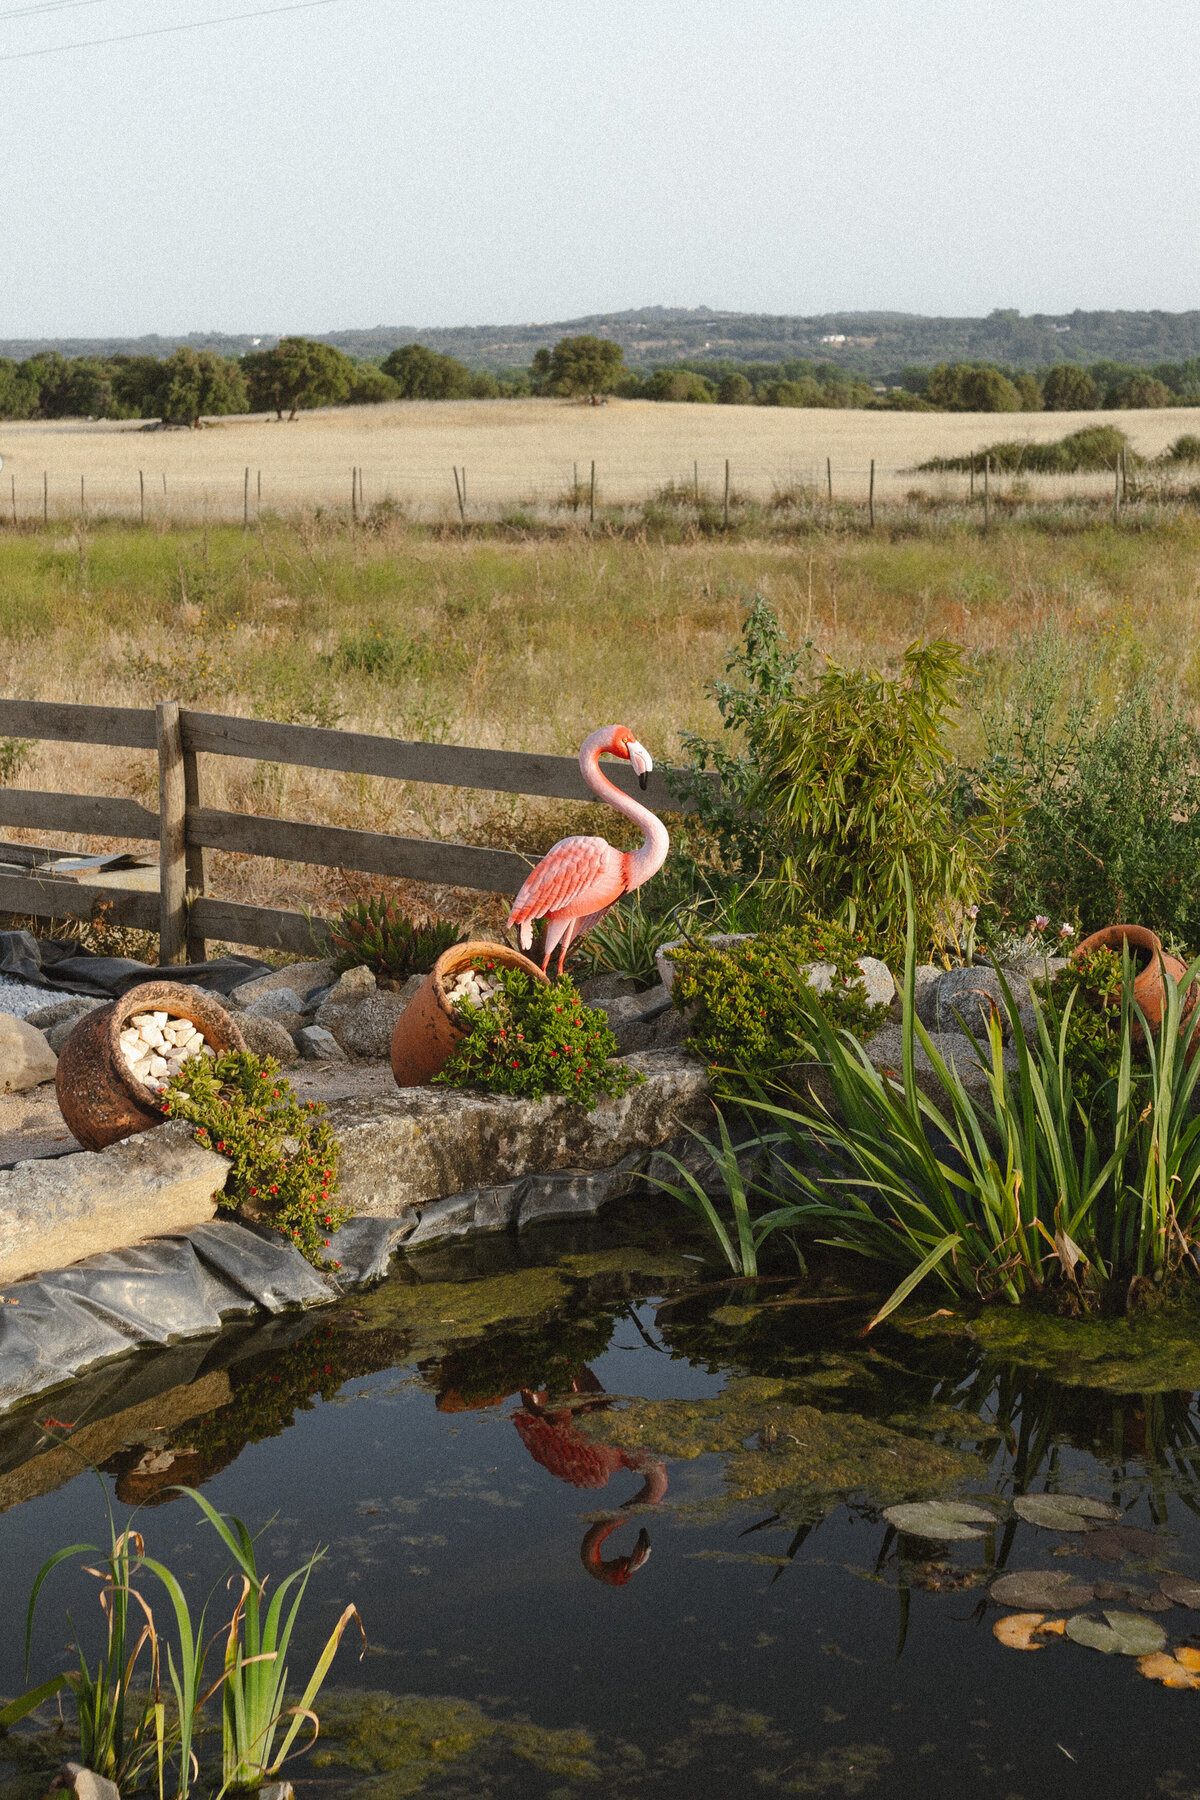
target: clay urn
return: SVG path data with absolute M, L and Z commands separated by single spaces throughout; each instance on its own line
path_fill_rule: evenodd
M 246 1044 L 231 1016 L 213 995 L 182 983 L 162 979 L 134 986 L 116 1001 L 87 1013 L 67 1038 L 58 1057 L 56 1089 L 60 1111 L 75 1137 L 89 1150 L 97 1150 L 163 1123 L 161 1094 L 132 1074 L 120 1044 L 120 1035 L 135 1015 L 157 1011 L 191 1022 L 217 1054 L 246 1051 Z
M 1099 949 L 1110 949 L 1120 956 L 1123 944 L 1128 944 L 1132 960 L 1139 967 L 1133 985 L 1133 997 L 1152 1029 L 1157 1029 L 1161 1022 L 1165 1001 L 1165 981 L 1168 976 L 1178 985 L 1186 972 L 1185 965 L 1177 958 L 1166 953 L 1158 936 L 1147 928 L 1134 925 L 1116 924 L 1094 933 L 1081 941 L 1072 953 L 1072 961 L 1078 961 Z M 1194 984 L 1184 1000 L 1182 1018 L 1187 1019 L 1196 1004 L 1197 990 Z M 1141 1025 L 1135 1020 L 1133 1031 L 1134 1041 L 1141 1041 Z
M 443 981 L 467 968 L 486 969 L 489 964 L 507 968 L 520 968 L 537 981 L 549 985 L 541 969 L 527 957 L 503 944 L 481 941 L 470 941 L 454 945 L 442 954 L 395 1024 L 391 1042 L 391 1064 L 398 1087 L 425 1086 L 443 1067 L 468 1032 L 447 1001 Z

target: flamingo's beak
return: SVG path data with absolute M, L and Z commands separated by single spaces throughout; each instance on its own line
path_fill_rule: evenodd
M 643 791 L 647 788 L 649 775 L 653 769 L 653 761 L 648 751 L 636 740 L 631 740 L 628 746 L 628 757 L 638 776 L 640 786 Z

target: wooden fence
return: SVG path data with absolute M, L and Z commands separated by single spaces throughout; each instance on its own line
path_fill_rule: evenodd
M 159 805 L 157 813 L 129 798 L 0 788 L 0 826 L 158 842 L 159 893 L 95 884 L 35 875 L 0 874 L 0 912 L 48 918 L 87 918 L 99 902 L 110 902 L 113 921 L 160 934 L 160 964 L 204 960 L 209 938 L 298 953 L 319 948 L 328 938 L 329 924 L 302 913 L 221 900 L 206 893 L 205 850 L 215 849 L 508 894 L 516 893 L 532 863 L 514 852 L 213 809 L 203 805 L 202 755 L 231 756 L 415 782 L 570 800 L 593 800 L 574 758 L 434 744 L 199 712 L 170 701 L 142 709 L 4 699 L 0 701 L 0 736 L 155 751 L 158 759 Z M 610 760 L 604 770 L 616 785 L 659 810 L 693 810 L 672 797 L 669 770 L 656 770 L 643 797 L 631 766 Z

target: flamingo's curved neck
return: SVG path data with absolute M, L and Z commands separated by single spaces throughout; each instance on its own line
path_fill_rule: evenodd
M 626 855 L 629 890 L 645 882 L 663 865 L 669 848 L 669 834 L 659 818 L 646 807 L 620 789 L 605 776 L 599 765 L 600 755 L 611 746 L 612 728 L 601 728 L 590 735 L 580 748 L 579 763 L 584 781 L 599 798 L 636 824 L 643 833 L 643 843 L 639 849 Z

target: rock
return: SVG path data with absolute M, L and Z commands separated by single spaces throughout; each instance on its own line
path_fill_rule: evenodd
M 607 973 L 587 978 L 578 984 L 578 990 L 582 998 L 589 1004 L 594 1005 L 614 998 L 638 996 L 639 983 L 632 978 Z
M 303 999 L 316 988 L 326 986 L 337 979 L 333 971 L 333 959 L 322 959 L 288 965 L 242 984 L 233 990 L 225 1002 L 231 1009 L 241 1010 L 260 995 L 286 986 Z
M 351 987 L 347 992 L 339 982 L 315 1014 L 315 1024 L 331 1032 L 348 1054 L 374 1059 L 387 1058 L 390 1052 L 391 1037 L 396 1021 L 427 977 L 418 975 L 411 977 L 398 992 Z
M 377 984 L 374 974 L 370 968 L 360 964 L 345 971 L 337 978 L 330 994 L 329 999 L 340 999 L 375 991 Z
M 121 1800 L 119 1789 L 115 1783 L 76 1762 L 67 1762 L 62 1767 L 53 1785 L 56 1789 L 68 1789 L 76 1796 L 76 1800 Z
M 990 1093 L 986 1074 L 970 1038 L 964 1032 L 929 1032 L 934 1048 L 945 1061 L 956 1069 L 971 1097 L 976 1100 L 986 1100 Z M 865 1047 L 874 1066 L 901 1075 L 903 1056 L 903 1030 L 898 1024 L 888 1024 L 866 1041 Z M 919 1040 L 915 1047 L 915 1073 L 917 1084 L 929 1096 L 944 1105 L 947 1097 Z M 1007 1047 L 1003 1053 L 1004 1066 L 1012 1075 L 1017 1072 L 1018 1062 L 1015 1050 Z
M 945 970 L 935 964 L 918 964 L 914 970 L 914 997 L 917 1016 L 929 1031 L 937 1028 L 937 993 Z
M 963 1031 L 985 1037 L 994 1010 L 1000 1017 L 1006 1041 L 1011 1038 L 1011 1028 L 1000 982 L 994 970 L 986 967 L 972 967 L 947 970 L 938 984 L 935 1013 L 935 1030 L 954 1033 Z M 1005 973 L 1013 999 L 1018 1008 L 1028 1005 L 1030 998 L 1028 983 L 1019 975 Z
M 85 1013 L 109 1003 L 102 999 L 73 996 L 42 1007 L 26 1015 L 26 1022 L 45 1032 L 65 1019 L 77 1019 Z
M 868 1001 L 872 1005 L 890 1006 L 896 994 L 896 983 L 887 965 L 879 959 L 868 956 L 857 959 L 857 966 L 862 975 Z
M 688 1020 L 671 1004 L 669 992 L 662 983 L 640 994 L 622 995 L 597 1003 L 598 1009 L 604 1011 L 616 1038 L 619 1055 L 624 1056 L 633 1052 L 681 1046 L 689 1031 Z
M 191 1125 L 175 1120 L 97 1152 L 81 1151 L 57 1158 L 18 1163 L 13 1170 L 0 1172 L 0 1283 L 17 1281 L 40 1270 L 59 1268 L 98 1253 L 120 1249 L 149 1236 L 184 1230 L 211 1219 L 216 1211 L 215 1193 L 224 1187 L 230 1160 L 196 1143 Z
M 1037 957 L 1039 958 L 1013 959 L 1011 963 L 1005 965 L 1006 976 L 1011 980 L 1013 970 L 1024 976 L 1030 986 L 1048 982 L 1070 965 L 1070 957 Z
M 308 1060 L 326 1060 L 335 1061 L 346 1060 L 346 1053 L 330 1031 L 318 1025 L 301 1026 L 295 1033 L 295 1043 L 302 1057 Z
M 61 1019 L 44 1031 L 45 1040 L 57 1059 L 64 1044 L 86 1014 L 78 1011 Z
M 301 1015 L 304 1010 L 300 995 L 290 986 L 278 986 L 256 994 L 247 1003 L 244 1010 L 247 1017 L 279 1018 Z
M 42 1083 L 54 1080 L 57 1066 L 57 1054 L 50 1046 L 45 1035 L 27 1021 L 6 1013 L 0 1013 L 0 1091 L 23 1092 Z
M 672 990 L 674 978 L 674 965 L 671 959 L 670 951 L 683 947 L 687 940 L 679 939 L 661 947 L 656 953 L 655 960 L 661 980 L 668 991 Z M 736 933 L 734 934 L 715 934 L 704 938 L 705 944 L 711 947 L 722 948 L 744 941 L 755 933 Z
M 610 1169 L 633 1151 L 647 1151 L 712 1119 L 704 1066 L 675 1050 L 631 1055 L 627 1064 L 647 1078 L 619 1099 L 602 1098 L 591 1113 L 563 1095 L 536 1102 L 474 1091 L 427 1086 L 399 1090 L 387 1096 L 329 1102 L 328 1115 L 341 1147 L 338 1201 L 357 1213 L 392 1218 L 411 1208 L 476 1189 L 494 1188 L 525 1175 L 565 1169 L 584 1171 Z
M 285 1021 L 256 1014 L 239 1015 L 238 1024 L 248 1050 L 258 1057 L 273 1057 L 283 1066 L 290 1066 L 299 1059 L 299 1051 Z M 304 1021 L 300 1015 L 296 1015 L 301 1029 Z

